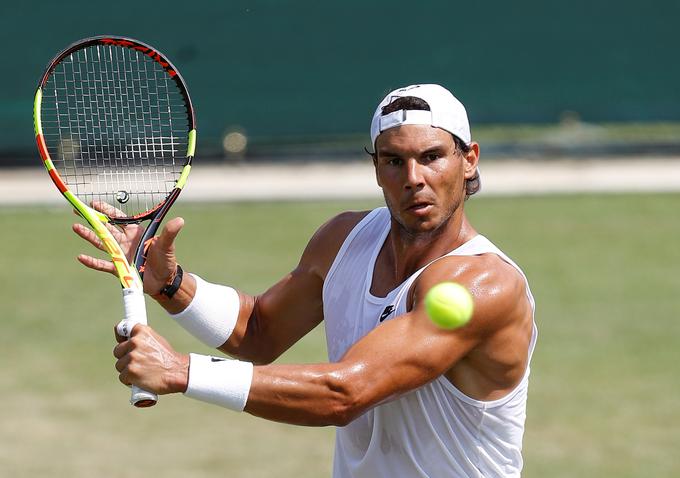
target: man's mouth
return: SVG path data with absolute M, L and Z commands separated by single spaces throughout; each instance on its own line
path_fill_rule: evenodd
M 407 207 L 407 211 L 411 212 L 418 215 L 426 214 L 430 211 L 433 206 L 432 203 L 424 201 L 418 201 L 413 203 Z

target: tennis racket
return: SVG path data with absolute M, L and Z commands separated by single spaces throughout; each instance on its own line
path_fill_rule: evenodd
M 92 227 L 115 266 L 123 291 L 125 333 L 129 335 L 134 325 L 147 323 L 142 281 L 145 259 L 145 246 L 154 236 L 161 222 L 185 185 L 194 155 L 196 136 L 194 111 L 185 83 L 175 66 L 155 48 L 133 39 L 113 36 L 98 36 L 76 42 L 57 55 L 49 64 L 39 82 L 34 101 L 34 127 L 39 153 L 54 184 L 73 207 Z M 130 264 L 106 224 L 135 224 L 150 220 Z M 156 404 L 157 395 L 132 386 L 131 403 L 139 408 Z M 108 204 L 102 211 L 93 209 L 93 204 Z

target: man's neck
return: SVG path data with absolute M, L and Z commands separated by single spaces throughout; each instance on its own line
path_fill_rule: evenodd
M 390 232 L 380 254 L 382 261 L 382 267 L 386 267 L 389 271 L 389 275 L 393 276 L 395 284 L 400 283 L 423 266 L 455 249 L 474 237 L 477 233 L 467 219 L 463 211 L 453 216 L 444 224 L 436 230 L 431 232 L 414 234 L 404 230 L 402 226 L 392 219 Z

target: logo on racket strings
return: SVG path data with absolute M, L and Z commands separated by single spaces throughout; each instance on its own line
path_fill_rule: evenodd
M 123 190 L 121 190 L 116 192 L 116 199 L 120 204 L 124 204 L 128 202 L 130 196 L 128 192 Z

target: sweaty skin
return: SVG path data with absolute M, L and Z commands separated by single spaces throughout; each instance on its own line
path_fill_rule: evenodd
M 270 363 L 323 320 L 322 287 L 329 269 L 346 236 L 367 212 L 346 212 L 325 223 L 311 238 L 296 268 L 260 296 L 249 296 L 240 292 L 241 310 L 233 334 L 219 349 L 236 358 L 257 363 L 245 411 L 270 420 L 303 425 L 345 425 L 375 405 L 394 398 L 443 375 L 466 395 L 479 400 L 496 400 L 517 386 L 526 368 L 532 327 L 532 313 L 522 276 L 495 254 L 447 257 L 432 264 L 420 275 L 409 294 L 410 310 L 405 314 L 378 326 L 352 346 L 338 363 L 283 365 Z M 466 155 L 458 151 L 450 133 L 425 125 L 404 125 L 384 131 L 377 139 L 374 160 L 376 178 L 391 214 L 391 229 L 376 261 L 370 293 L 382 297 L 421 267 L 463 244 L 477 234 L 464 214 L 465 180 L 475 175 L 480 148 L 474 143 Z M 178 353 L 149 326 L 136 326 L 129 340 L 120 337 L 114 352 L 120 380 L 160 394 L 186 391 L 188 380 L 189 357 Z M 144 289 L 172 314 L 183 310 L 192 300 L 196 285 L 194 279 L 187 273 L 172 301 L 157 293 L 170 280 L 175 269 L 174 240 L 184 223 L 176 217 L 165 228 L 149 249 Z M 471 290 L 475 304 L 474 315 L 466 326 L 452 330 L 438 328 L 427 318 L 422 299 L 430 288 L 443 281 L 457 281 Z M 78 260 L 92 269 L 113 272 L 109 262 L 83 255 Z M 98 247 L 98 240 L 85 227 L 73 226 L 76 233 Z M 121 239 L 134 237 L 135 231 L 117 231 Z

